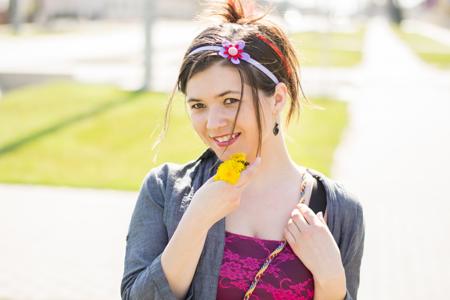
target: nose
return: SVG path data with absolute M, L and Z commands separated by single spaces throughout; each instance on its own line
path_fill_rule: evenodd
M 211 108 L 208 114 L 207 121 L 207 129 L 211 134 L 218 133 L 222 133 L 223 128 L 226 128 L 229 122 L 229 117 L 226 112 L 222 109 L 218 108 Z

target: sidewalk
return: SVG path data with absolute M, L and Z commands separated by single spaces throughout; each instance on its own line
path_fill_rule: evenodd
M 29 300 L 48 300 L 52 299 L 69 300 L 91 299 L 96 300 L 109 300 L 120 299 L 120 285 L 122 276 L 126 242 L 126 236 L 131 215 L 138 193 L 101 190 L 12 185 L 0 185 L 0 254 L 0 299 Z
M 439 71 L 422 62 L 395 35 L 384 20 L 378 19 L 371 22 L 367 33 L 365 45 L 365 59 L 361 68 L 359 88 L 351 101 L 351 123 L 344 140 L 336 153 L 333 177 L 341 182 L 359 197 L 364 209 L 366 225 L 366 239 L 361 274 L 359 298 L 364 300 L 429 299 L 447 299 L 448 295 L 443 287 L 447 286 L 450 275 L 448 254 L 450 250 L 450 239 L 448 233 L 450 204 L 447 190 L 450 165 L 450 120 L 448 116 L 450 109 L 450 72 Z

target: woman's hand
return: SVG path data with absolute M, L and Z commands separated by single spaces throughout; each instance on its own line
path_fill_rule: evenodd
M 329 282 L 335 282 L 344 278 L 344 290 L 345 288 L 345 273 L 341 258 L 340 251 L 320 211 L 317 216 L 306 204 L 299 203 L 292 213 L 287 225 L 284 230 L 284 236 L 294 252 L 306 267 L 310 270 L 313 275 L 315 280 L 322 283 Z
M 245 188 L 255 175 L 261 162 L 261 158 L 257 158 L 254 162 L 249 165 L 240 175 L 239 180 L 235 185 L 229 183 L 222 180 L 215 181 L 211 176 L 196 192 L 193 197 L 189 206 L 188 210 L 190 214 L 194 214 L 197 220 L 201 221 L 202 224 L 209 229 L 213 225 L 218 221 L 239 207 L 242 193 L 245 189 Z

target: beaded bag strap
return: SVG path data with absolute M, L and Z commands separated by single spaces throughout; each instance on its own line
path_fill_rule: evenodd
M 256 287 L 260 279 L 274 258 L 284 249 L 287 244 L 287 241 L 283 239 L 283 240 L 275 250 L 270 253 L 256 274 L 250 286 L 246 292 L 244 296 L 244 300 L 248 300 L 252 294 Z M 312 176 L 306 170 L 302 177 L 301 190 L 299 203 L 305 203 L 306 198 L 312 195 L 312 191 L 314 180 Z

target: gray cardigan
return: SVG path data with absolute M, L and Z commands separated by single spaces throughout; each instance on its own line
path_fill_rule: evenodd
M 121 284 L 121 295 L 124 300 L 176 299 L 170 288 L 161 266 L 161 254 L 174 232 L 193 195 L 202 185 L 209 178 L 215 174 L 218 164 L 210 170 L 218 158 L 209 147 L 197 160 L 193 160 L 185 164 L 165 163 L 154 168 L 148 173 L 143 182 L 131 219 L 126 240 L 126 249 L 123 278 Z M 345 190 L 342 184 L 329 178 L 317 171 L 308 168 L 309 172 L 325 186 L 327 201 L 327 224 L 340 250 L 342 260 L 346 275 L 347 293 L 345 300 L 357 299 L 357 293 L 359 285 L 360 269 L 364 246 L 365 226 L 362 205 L 354 195 Z M 208 232 L 204 246 L 190 287 L 187 294 L 186 299 L 199 299 L 203 300 L 216 299 L 219 272 L 224 250 L 225 228 L 225 217 L 212 226 Z

